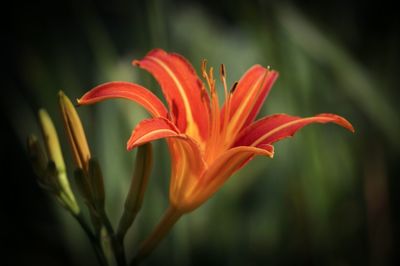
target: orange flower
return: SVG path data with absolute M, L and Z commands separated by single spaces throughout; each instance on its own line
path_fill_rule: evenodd
M 140 85 L 126 82 L 114 82 L 106 83 L 94 88 L 78 100 L 79 104 L 89 104 L 112 98 L 126 98 L 138 103 L 148 110 L 153 117 L 138 124 L 127 143 L 128 150 L 156 139 L 167 138 L 172 160 L 172 167 L 169 198 L 171 207 L 167 213 L 170 225 L 164 223 L 159 230 L 165 231 L 184 213 L 194 210 L 212 196 L 230 176 L 241 168 L 256 155 L 273 156 L 274 151 L 272 143 L 292 135 L 304 126 L 313 123 L 323 123 L 332 122 L 342 126 L 353 132 L 353 127 L 345 118 L 332 114 L 320 114 L 314 117 L 302 118 L 279 113 L 253 122 L 279 73 L 259 65 L 252 66 L 231 89 L 227 89 L 225 69 L 221 64 L 220 75 L 225 94 L 225 104 L 220 108 L 212 68 L 207 72 L 205 60 L 202 64 L 202 75 L 208 86 L 208 91 L 188 61 L 180 55 L 166 52 L 160 49 L 150 51 L 141 61 L 134 60 L 133 64 L 150 72 L 156 79 L 160 85 L 168 104 L 168 110 L 154 94 Z

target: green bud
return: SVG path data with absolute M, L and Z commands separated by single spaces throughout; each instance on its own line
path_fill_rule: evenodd
M 42 132 L 46 148 L 49 161 L 53 162 L 56 170 L 56 178 L 48 180 L 54 175 L 52 173 L 54 169 L 50 169 L 50 172 L 47 171 L 45 185 L 49 184 L 53 181 L 57 182 L 58 186 L 61 188 L 59 194 L 57 195 L 64 204 L 72 213 L 77 214 L 80 212 L 79 207 L 76 201 L 73 193 L 70 187 L 66 171 L 64 160 L 62 154 L 61 149 L 56 131 L 53 123 L 48 113 L 43 109 L 39 109 L 39 119 Z

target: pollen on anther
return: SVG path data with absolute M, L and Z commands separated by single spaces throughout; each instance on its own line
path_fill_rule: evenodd
M 230 93 L 233 94 L 237 87 L 238 83 L 237 80 L 233 85 L 231 89 L 230 88 Z
M 225 66 L 226 65 L 222 64 L 220 66 L 220 74 L 221 78 L 225 78 Z

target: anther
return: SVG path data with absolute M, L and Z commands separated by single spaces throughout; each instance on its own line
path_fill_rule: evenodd
M 237 87 L 238 83 L 237 80 L 233 85 L 231 89 L 230 90 L 230 94 L 233 94 Z
M 226 65 L 222 64 L 220 66 L 220 75 L 221 79 L 224 79 L 225 77 L 225 66 Z

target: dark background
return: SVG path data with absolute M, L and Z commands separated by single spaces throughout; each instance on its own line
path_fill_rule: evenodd
M 329 95 L 335 97 L 332 104 L 339 108 L 343 104 L 346 116 L 356 126 L 357 134 L 345 140 L 352 146 L 350 154 L 355 176 L 348 191 L 339 200 L 353 199 L 343 205 L 337 200 L 327 215 L 334 238 L 325 239 L 326 243 L 313 243 L 313 226 L 303 221 L 298 201 L 288 201 L 283 204 L 288 217 L 280 238 L 285 238 L 277 246 L 261 246 L 259 250 L 250 250 L 245 242 L 230 249 L 213 245 L 205 239 L 198 241 L 185 251 L 189 260 L 169 260 L 184 265 L 236 265 L 229 257 L 239 256 L 246 265 L 399 265 L 399 233 L 399 146 L 393 140 L 393 136 L 398 136 L 399 94 L 398 86 L 399 38 L 399 21 L 397 10 L 390 1 L 316 1 L 286 1 L 278 3 L 271 1 L 121 1 L 14 1 L 2 7 L 2 50 L 3 66 L 1 118 L 2 123 L 1 138 L 3 145 L 2 160 L 1 211 L 1 265 L 74 265 L 82 261 L 71 252 L 71 243 L 63 241 L 64 230 L 59 213 L 51 198 L 37 186 L 26 155 L 23 138 L 29 134 L 30 127 L 21 128 L 21 124 L 30 124 L 35 121 L 25 121 L 19 115 L 22 98 L 25 107 L 33 112 L 48 101 L 49 110 L 56 109 L 49 95 L 58 89 L 36 88 L 40 85 L 46 84 L 50 87 L 62 79 L 56 76 L 47 77 L 50 81 L 42 83 L 47 78 L 36 68 L 38 61 L 45 62 L 48 69 L 57 68 L 61 73 L 64 69 L 73 68 L 77 80 L 74 84 L 83 91 L 95 85 L 95 81 L 108 81 L 101 64 L 93 51 L 96 45 L 99 50 L 110 48 L 98 32 L 99 24 L 113 42 L 113 51 L 117 56 L 133 54 L 141 56 L 154 47 L 160 46 L 172 50 L 187 51 L 187 44 L 182 44 L 169 33 L 176 11 L 191 6 L 202 11 L 211 20 L 227 28 L 258 28 L 265 23 L 277 37 L 280 33 L 278 14 L 286 5 L 292 7 L 302 14 L 330 40 L 337 44 L 358 64 L 377 85 L 373 88 L 395 112 L 392 128 L 390 122 L 381 127 L 379 108 L 375 106 L 375 99 L 370 99 L 372 112 L 357 107 L 359 103 L 346 94 Z M 253 187 L 240 198 L 240 214 L 245 216 L 249 206 L 262 213 L 263 208 L 252 203 L 258 197 L 249 197 L 257 189 Z M 167 251 L 147 263 L 170 265 Z M 280 72 L 284 76 L 283 64 L 278 57 L 274 62 Z M 244 222 L 237 230 L 248 230 L 249 224 Z M 94 261 L 91 253 L 82 265 Z M 312 103 L 318 105 L 319 95 L 314 95 Z M 215 221 L 210 218 L 208 227 L 216 226 Z M 324 246 L 330 242 L 328 249 L 318 249 L 318 245 Z M 73 89 L 73 97 L 79 97 L 78 91 Z M 207 228 L 202 228 L 203 234 L 208 234 Z M 337 130 L 334 135 L 344 132 Z M 329 68 L 320 70 L 329 72 Z M 71 73 L 65 72 L 67 78 Z

